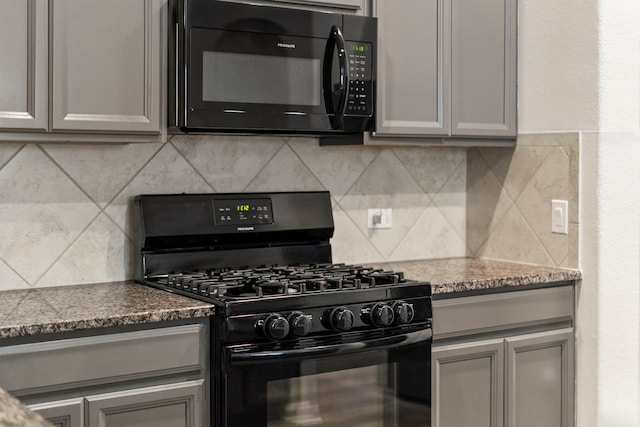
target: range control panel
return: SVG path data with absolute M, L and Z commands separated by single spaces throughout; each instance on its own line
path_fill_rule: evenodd
M 372 57 L 372 45 L 369 43 L 347 41 L 346 45 L 348 53 L 349 77 L 349 89 L 347 109 L 347 114 L 364 115 L 369 115 L 373 114 L 372 107 L 372 99 L 373 95 L 372 84 L 372 73 L 371 69 Z
M 270 199 L 229 199 L 227 200 L 214 200 L 214 205 L 215 225 L 248 225 L 273 224 L 273 215 L 271 201 Z

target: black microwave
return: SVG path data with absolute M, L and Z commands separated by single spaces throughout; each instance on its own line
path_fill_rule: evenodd
M 216 0 L 176 0 L 170 7 L 171 35 L 169 54 L 170 73 L 169 82 L 169 130 L 187 132 L 223 132 L 331 135 L 356 134 L 374 130 L 377 20 L 369 17 Z

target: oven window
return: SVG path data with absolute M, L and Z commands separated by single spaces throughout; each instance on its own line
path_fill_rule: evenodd
M 321 102 L 322 74 L 320 59 L 223 52 L 202 51 L 203 59 L 203 69 L 202 100 L 209 102 L 223 102 L 319 106 Z
M 268 427 L 321 426 L 355 426 L 382 427 L 395 424 L 388 422 L 397 415 L 390 413 L 385 414 L 384 408 L 392 405 L 396 389 L 395 384 L 388 384 L 396 375 L 389 376 L 389 369 L 395 370 L 395 366 L 383 365 L 357 368 L 349 370 L 310 375 L 270 382 L 267 389 L 268 409 Z

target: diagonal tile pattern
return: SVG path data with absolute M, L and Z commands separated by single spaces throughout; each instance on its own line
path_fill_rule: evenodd
M 42 147 L 67 174 L 103 209 L 144 166 L 154 155 L 161 148 L 162 144 L 150 144 L 129 144 L 123 145 L 107 144 L 93 145 L 59 144 L 43 145 Z
M 33 285 L 61 254 L 98 214 L 99 209 L 36 145 L 28 145 L 0 170 L 0 216 L 2 223 L 0 230 L 0 257 L 28 282 Z
M 298 138 L 194 135 L 173 137 L 165 144 L 92 145 L 86 144 L 0 144 L 0 290 L 113 281 L 132 278 L 132 202 L 135 195 L 156 193 L 327 190 L 331 192 L 336 230 L 332 243 L 335 262 L 359 263 L 428 257 L 465 256 L 467 163 L 465 149 L 362 147 L 319 147 L 315 138 Z M 389 207 L 394 209 L 394 229 L 373 231 L 366 229 L 366 208 Z
M 249 184 L 246 188 L 246 192 L 275 191 L 311 191 L 324 189 L 322 185 L 295 153 L 288 145 L 284 145 L 265 167 L 261 170 Z
M 341 206 L 354 223 L 364 233 L 383 256 L 388 258 L 412 227 L 431 201 L 405 168 L 402 163 L 390 149 L 382 152 L 368 167 L 340 202 Z M 368 230 L 366 226 L 367 212 L 368 208 L 388 208 L 393 207 L 393 229 L 384 229 Z
M 134 177 L 105 210 L 118 226 L 122 228 L 129 237 L 133 238 L 133 200 L 136 195 L 143 194 L 174 193 L 195 193 L 212 192 L 211 188 L 204 180 L 171 144 L 166 144 L 146 166 Z
M 555 266 L 578 268 L 577 250 L 579 243 L 578 185 L 579 181 L 579 135 L 575 133 L 564 134 L 525 135 L 518 138 L 518 144 L 515 149 L 478 148 L 470 150 L 467 159 L 467 245 L 472 256 L 485 257 Z M 569 200 L 569 235 L 551 233 L 551 203 L 553 199 Z
M 242 192 L 251 181 L 273 157 L 280 150 L 284 143 L 283 139 L 278 137 L 255 137 L 251 139 L 239 136 L 219 136 L 214 139 L 205 135 L 183 136 L 172 136 L 172 143 L 195 169 L 198 170 L 216 192 Z
M 381 149 L 374 147 L 330 146 L 319 149 L 317 141 L 312 138 L 292 138 L 288 143 L 289 145 L 309 168 L 326 189 L 331 192 L 334 199 L 340 200 L 346 193 L 378 154 Z

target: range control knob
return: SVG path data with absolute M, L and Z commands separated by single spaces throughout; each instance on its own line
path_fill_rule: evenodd
M 406 324 L 411 322 L 414 318 L 415 313 L 413 305 L 404 301 L 399 300 L 395 302 L 391 306 L 394 312 L 395 316 L 395 324 Z
M 395 315 L 394 314 L 394 310 L 388 304 L 382 303 L 377 303 L 372 307 L 369 315 L 371 324 L 377 327 L 384 327 L 389 326 L 393 323 Z
M 261 330 L 265 337 L 274 340 L 279 340 L 285 338 L 289 333 L 290 328 L 289 323 L 286 318 L 281 315 L 277 313 L 271 313 L 263 318 L 258 322 L 258 326 Z
M 311 332 L 312 326 L 312 318 L 310 315 L 306 315 L 299 311 L 296 311 L 291 313 L 287 316 L 287 320 L 289 324 L 290 328 L 290 334 L 295 337 L 302 337 L 306 336 Z
M 338 307 L 330 311 L 329 317 L 329 323 L 331 328 L 336 331 L 340 331 L 345 332 L 351 330 L 353 326 L 354 320 L 354 316 L 353 312 L 345 307 Z

